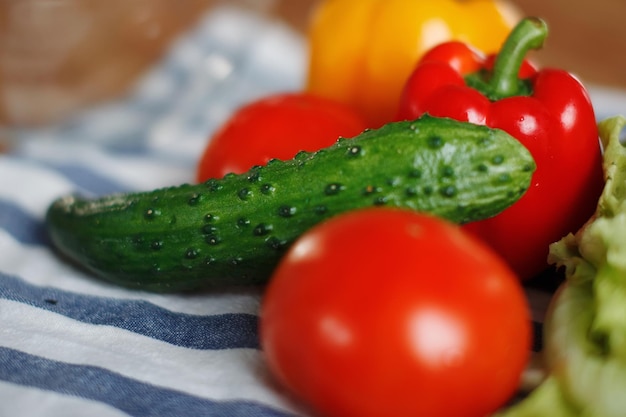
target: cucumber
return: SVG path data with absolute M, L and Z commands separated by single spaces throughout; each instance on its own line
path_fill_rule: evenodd
M 242 175 L 231 174 L 199 184 L 187 184 L 145 192 L 118 194 L 92 198 L 65 196 L 52 203 L 47 212 L 46 221 L 51 240 L 60 252 L 98 276 L 123 286 L 161 292 L 189 290 L 208 286 L 257 285 L 266 282 L 282 254 L 297 237 L 317 223 L 343 212 L 373 206 L 399 207 L 428 212 L 457 223 L 463 223 L 493 216 L 518 200 L 529 186 L 535 166 L 532 156 L 517 140 L 500 130 L 426 115 L 415 121 L 391 123 L 376 130 L 368 130 L 353 139 L 340 138 L 334 145 L 316 152 L 301 152 L 289 161 L 273 160 Z

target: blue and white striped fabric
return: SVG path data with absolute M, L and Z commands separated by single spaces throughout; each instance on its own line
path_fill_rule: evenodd
M 122 289 L 93 279 L 58 258 L 51 248 L 42 222 L 47 207 L 56 197 L 73 192 L 101 195 L 119 191 L 144 190 L 193 181 L 194 167 L 210 133 L 237 105 L 271 92 L 297 89 L 301 87 L 305 50 L 301 37 L 283 26 L 234 9 L 215 9 L 196 27 L 177 42 L 166 57 L 138 83 L 137 88 L 121 100 L 88 111 L 65 124 L 45 130 L 19 132 L 14 149 L 0 157 L 0 416 L 250 416 L 254 417 L 305 415 L 272 381 L 262 359 L 257 336 L 257 314 L 261 288 L 217 290 L 190 295 L 158 295 Z
M 269 92 L 299 89 L 304 71 L 305 45 L 300 37 L 285 27 L 236 10 L 222 8 L 213 12 L 173 47 L 170 54 L 151 71 L 125 99 L 91 110 L 62 125 L 43 131 L 21 132 L 12 151 L 0 157 L 0 416 L 87 416 L 237 416 L 256 417 L 312 415 L 277 386 L 266 369 L 258 343 L 257 316 L 262 288 L 232 288 L 182 295 L 162 295 L 122 289 L 97 280 L 65 262 L 54 254 L 45 232 L 43 218 L 48 205 L 59 196 L 78 191 L 98 195 L 120 191 L 145 190 L 192 181 L 195 164 L 210 132 L 238 105 Z M 538 324 L 550 295 L 533 289 L 529 294 Z

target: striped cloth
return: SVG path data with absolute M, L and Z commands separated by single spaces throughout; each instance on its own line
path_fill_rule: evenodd
M 56 256 L 46 235 L 43 219 L 48 205 L 57 197 L 74 192 L 98 195 L 121 191 L 145 190 L 192 181 L 194 168 L 208 135 L 241 103 L 272 92 L 298 89 L 302 84 L 306 48 L 302 39 L 286 27 L 234 9 L 217 9 L 175 44 L 170 53 L 149 72 L 126 98 L 90 110 L 59 126 L 44 130 L 19 132 L 15 148 L 0 157 L 0 416 L 104 416 L 244 416 L 249 417 L 306 416 L 311 414 L 277 386 L 266 369 L 258 343 L 257 316 L 262 288 L 229 288 L 183 295 L 163 295 L 123 289 L 94 279 Z M 528 289 L 538 333 L 550 292 L 540 289 Z

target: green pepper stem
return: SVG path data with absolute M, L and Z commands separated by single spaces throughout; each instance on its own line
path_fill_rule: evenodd
M 548 33 L 548 28 L 546 22 L 539 18 L 535 17 L 529 17 L 520 21 L 513 29 L 506 40 L 496 58 L 491 79 L 489 83 L 492 94 L 500 98 L 510 97 L 518 94 L 519 86 L 518 74 L 524 60 L 528 52 L 533 49 L 540 49 L 543 45 Z

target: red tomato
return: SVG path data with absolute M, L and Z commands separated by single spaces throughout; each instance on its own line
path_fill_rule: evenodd
M 229 173 L 244 173 L 256 165 L 263 165 L 273 158 L 286 160 L 293 158 L 299 150 L 314 151 L 331 145 L 340 137 L 352 137 L 362 132 L 367 126 L 361 116 L 353 109 L 336 101 L 306 93 L 284 93 L 270 96 L 248 104 L 239 109 L 235 113 L 212 137 L 200 160 L 197 173 L 197 181 L 204 181 L 210 178 L 220 178 Z
M 521 285 L 509 267 L 487 246 L 458 227 L 431 216 L 398 209 L 372 208 L 340 215 L 313 228 L 294 243 L 275 271 L 262 303 L 260 323 L 261 342 L 270 369 L 280 381 L 301 399 L 327 417 L 484 417 L 503 404 L 515 391 L 528 356 L 531 336 L 529 309 Z

